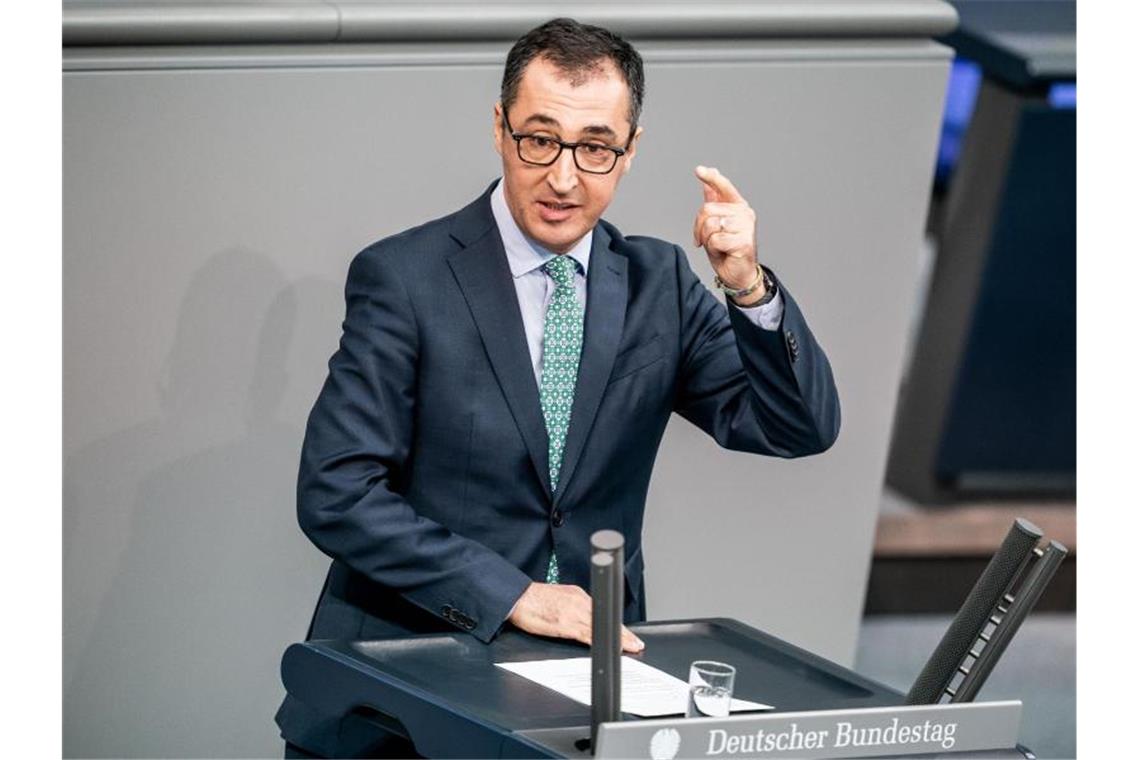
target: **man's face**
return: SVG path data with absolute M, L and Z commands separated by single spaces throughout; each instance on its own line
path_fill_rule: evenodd
M 515 220 L 525 234 L 540 245 L 555 253 L 565 253 L 592 229 L 610 203 L 622 176 L 629 170 L 640 134 L 640 128 L 611 173 L 600 175 L 578 170 L 571 151 L 566 149 L 551 166 L 529 165 L 520 159 L 515 142 L 504 125 L 501 103 L 494 108 L 494 145 L 502 158 L 505 198 Z M 515 100 L 506 117 L 517 134 L 536 134 L 571 142 L 587 141 L 623 148 L 630 135 L 628 86 L 611 61 L 605 61 L 597 72 L 592 72 L 575 86 L 566 75 L 541 56 L 532 61 L 524 71 Z

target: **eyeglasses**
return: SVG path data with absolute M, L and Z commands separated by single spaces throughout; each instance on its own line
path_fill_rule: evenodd
M 608 174 L 614 169 L 619 158 L 628 151 L 624 148 L 613 147 L 597 142 L 565 142 L 548 135 L 515 133 L 504 108 L 503 115 L 504 125 L 516 143 L 519 157 L 524 163 L 541 166 L 550 166 L 559 159 L 564 149 L 570 149 L 576 166 L 581 171 L 593 174 Z

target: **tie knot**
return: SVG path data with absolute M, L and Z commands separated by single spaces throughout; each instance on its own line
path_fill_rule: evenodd
M 543 265 L 544 271 L 555 281 L 558 286 L 573 286 L 573 274 L 577 268 L 577 264 L 576 260 L 566 254 L 556 256 Z

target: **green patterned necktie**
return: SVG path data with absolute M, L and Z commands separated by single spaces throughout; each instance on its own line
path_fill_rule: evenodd
M 556 491 L 566 436 L 569 425 L 582 345 L 584 312 L 574 288 L 574 274 L 578 263 L 568 255 L 558 255 L 543 266 L 544 271 L 556 282 L 556 288 L 547 310 L 544 323 L 540 400 L 548 435 L 548 455 L 552 490 Z M 558 557 L 552 552 L 547 571 L 546 583 L 559 583 Z

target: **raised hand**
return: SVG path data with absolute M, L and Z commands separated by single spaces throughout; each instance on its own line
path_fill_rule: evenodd
M 750 285 L 757 279 L 756 214 L 729 179 L 714 168 L 698 166 L 695 174 L 702 184 L 704 201 L 697 214 L 693 228 L 694 245 L 704 247 L 715 273 L 729 288 L 740 289 Z M 750 296 L 750 300 L 759 300 L 764 294 L 763 285 Z

